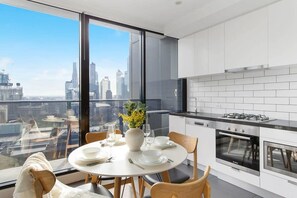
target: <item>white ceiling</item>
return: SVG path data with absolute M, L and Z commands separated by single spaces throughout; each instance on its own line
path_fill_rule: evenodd
M 41 2 L 57 6 L 76 11 L 111 20 L 163 33 L 169 36 L 180 38 L 206 28 L 243 14 L 272 3 L 279 0 L 34 0 Z M 182 2 L 178 6 L 176 2 Z

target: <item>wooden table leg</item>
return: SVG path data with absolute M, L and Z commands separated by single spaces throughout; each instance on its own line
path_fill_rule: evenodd
M 168 171 L 165 171 L 161 173 L 163 181 L 163 182 L 167 182 L 170 183 L 171 182 L 170 178 L 169 173 Z
M 120 198 L 121 192 L 121 177 L 115 177 L 114 182 L 114 198 Z

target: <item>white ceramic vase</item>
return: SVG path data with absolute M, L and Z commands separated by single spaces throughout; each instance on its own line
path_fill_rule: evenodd
M 131 151 L 139 151 L 144 141 L 144 134 L 142 130 L 138 128 L 131 128 L 126 131 L 125 138 L 126 143 L 130 150 Z

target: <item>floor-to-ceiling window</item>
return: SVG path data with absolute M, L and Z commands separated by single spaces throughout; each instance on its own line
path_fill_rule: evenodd
M 71 150 L 67 148 L 68 144 L 78 145 L 79 140 L 78 138 L 79 126 L 78 122 L 80 101 L 79 100 L 80 91 L 79 86 L 79 14 L 65 14 L 56 9 L 52 9 L 47 8 L 48 12 L 44 13 L 46 7 L 43 7 L 43 13 L 26 9 L 0 4 L 0 104 L 0 185 L 15 179 L 20 168 L 28 156 L 36 152 L 42 152 L 46 155 L 47 159 L 51 161 L 55 171 L 65 168 L 61 163 L 55 164 L 59 159 L 65 158 Z M 71 136 L 67 135 L 71 132 Z
M 169 128 L 169 112 L 183 111 L 183 105 L 182 101 L 185 96 L 183 86 L 186 80 L 178 79 L 177 74 L 177 47 L 178 49 L 177 39 L 164 36 L 159 34 L 147 33 L 146 36 L 146 80 L 146 102 L 148 107 L 147 116 L 147 121 L 155 131 L 155 135 L 167 135 Z
M 131 29 L 109 24 L 96 20 L 90 20 L 89 27 L 90 58 L 89 73 L 89 93 L 90 101 L 89 105 L 90 109 L 90 131 L 105 131 L 109 123 L 115 123 L 121 130 L 125 130 L 125 128 L 119 120 L 118 114 L 123 111 L 123 104 L 129 100 L 140 101 L 141 91 L 141 32 L 136 30 Z
M 142 29 L 100 19 L 90 16 L 44 5 L 36 5 L 31 2 L 25 2 L 31 4 L 25 9 L 0 4 L 0 160 L 0 186 L 15 180 L 22 165 L 28 156 L 36 152 L 43 152 L 51 163 L 55 171 L 67 171 L 71 169 L 66 159 L 70 152 L 81 143 L 86 132 L 106 130 L 107 123 L 116 123 L 123 132 L 127 129 L 119 120 L 118 113 L 123 111 L 123 104 L 129 100 L 146 102 L 149 109 L 148 120 L 157 135 L 166 135 L 168 131 L 168 111 L 182 110 L 181 102 L 182 96 L 181 80 L 177 80 L 177 40 L 150 33 Z M 79 40 L 84 42 L 79 45 Z

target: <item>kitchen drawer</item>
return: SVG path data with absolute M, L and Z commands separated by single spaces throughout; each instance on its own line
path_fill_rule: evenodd
M 260 177 L 246 172 L 244 171 L 238 170 L 217 162 L 216 162 L 212 169 L 214 169 L 220 173 L 224 174 L 242 181 L 253 185 L 259 187 L 260 185 Z
M 296 198 L 297 196 L 297 184 L 296 182 L 292 182 L 289 180 L 283 179 L 264 172 L 261 172 L 260 182 L 261 188 L 262 188 L 269 191 L 279 195 L 283 196 L 287 198 Z

